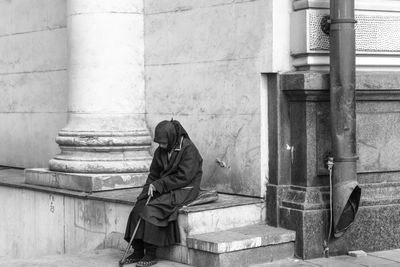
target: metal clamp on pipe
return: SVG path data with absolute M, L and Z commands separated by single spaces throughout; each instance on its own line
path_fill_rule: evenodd
M 347 19 L 343 18 L 341 19 L 332 19 L 330 20 L 330 24 L 346 23 L 356 23 L 358 22 L 354 19 Z

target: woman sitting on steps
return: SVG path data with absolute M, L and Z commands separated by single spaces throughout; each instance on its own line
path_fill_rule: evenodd
M 156 248 L 172 245 L 180 242 L 180 237 L 177 219 L 178 215 L 178 209 L 188 203 L 194 200 L 199 194 L 202 175 L 202 158 L 197 149 L 190 139 L 187 133 L 178 121 L 172 120 L 170 121 L 162 121 L 156 126 L 154 141 L 160 145 L 156 150 L 150 168 L 150 172 L 146 182 L 141 193 L 138 197 L 135 205 L 129 216 L 125 234 L 125 240 L 129 242 L 139 218 L 142 218 L 132 243 L 133 253 L 127 258 L 125 263 L 130 263 L 137 262 L 137 267 L 146 266 L 150 266 L 157 263 L 156 256 Z M 152 196 L 150 202 L 145 205 L 148 196 Z

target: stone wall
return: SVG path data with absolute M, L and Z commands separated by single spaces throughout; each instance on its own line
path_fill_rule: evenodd
M 58 131 L 66 124 L 67 94 L 67 76 L 66 65 L 67 61 L 66 22 L 65 16 L 66 12 L 65 0 L 40 0 L 36 1 L 24 0 L 16 0 L 12 1 L 0 0 L 0 119 L 0 165 L 4 165 L 20 167 L 34 167 L 47 166 L 48 160 L 57 153 L 58 147 L 54 140 Z
M 146 81 L 146 109 L 148 125 L 152 130 L 160 120 L 179 119 L 199 149 L 204 159 L 204 167 L 203 186 L 229 192 L 259 196 L 264 194 L 264 177 L 261 173 L 261 119 L 261 71 L 272 45 L 272 1 L 261 0 L 253 1 L 229 1 L 225 0 L 213 1 L 189 1 L 151 0 L 145 2 L 145 59 Z
M 146 93 L 146 112 L 148 126 L 152 131 L 159 120 L 174 118 L 181 121 L 200 150 L 204 158 L 204 187 L 216 188 L 221 191 L 260 196 L 264 195 L 267 176 L 268 151 L 267 86 L 262 73 L 290 70 L 289 42 L 290 26 L 289 15 L 292 9 L 292 0 L 225 0 L 211 1 L 151 0 L 144 2 L 145 20 L 144 30 Z M 48 161 L 60 151 L 54 140 L 59 130 L 66 126 L 68 101 L 67 74 L 67 57 L 66 0 L 40 0 L 33 2 L 26 0 L 0 0 L 0 77 L 0 87 L 2 95 L 0 99 L 0 165 L 28 168 L 35 167 L 47 167 Z

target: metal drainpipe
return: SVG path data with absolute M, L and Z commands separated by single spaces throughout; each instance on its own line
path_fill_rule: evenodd
M 358 209 L 361 194 L 361 190 L 357 181 L 356 162 L 358 158 L 356 150 L 356 126 L 355 93 L 355 33 L 354 26 L 355 22 L 354 11 L 354 0 L 330 0 L 330 17 L 331 21 L 330 30 L 330 101 L 331 123 L 332 149 L 334 159 L 333 182 L 332 180 L 333 187 L 332 191 L 333 197 L 333 229 L 335 237 L 340 237 L 344 232 L 353 222 Z

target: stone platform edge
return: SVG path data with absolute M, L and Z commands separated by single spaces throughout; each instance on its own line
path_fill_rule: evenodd
M 111 173 L 97 174 L 95 173 L 91 174 L 77 173 L 66 173 L 54 171 L 50 171 L 49 169 L 39 168 L 33 169 L 25 169 L 25 183 L 29 184 L 38 185 L 84 192 L 96 192 L 117 189 L 139 187 L 144 185 L 148 174 L 147 172 L 141 173 Z
M 46 186 L 30 184 L 25 183 L 24 170 L 22 169 L 6 168 L 8 169 L 0 169 L 0 186 L 16 188 L 41 192 L 50 193 L 83 199 L 109 202 L 129 205 L 133 206 L 136 202 L 136 199 L 142 190 L 142 186 L 131 188 L 124 188 L 105 191 L 93 192 L 83 192 Z M 179 212 L 182 213 L 199 212 L 210 209 L 216 209 L 253 204 L 264 204 L 264 200 L 260 198 L 248 196 L 233 196 L 229 194 L 218 192 L 220 201 L 207 204 L 203 204 L 198 206 L 182 207 Z

